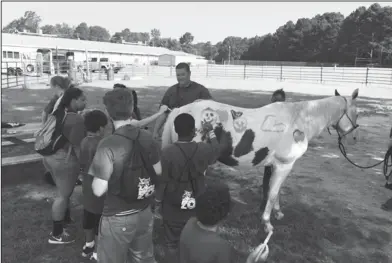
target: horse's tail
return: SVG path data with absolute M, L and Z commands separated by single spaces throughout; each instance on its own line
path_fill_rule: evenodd
M 174 108 L 169 114 L 165 123 L 164 126 L 162 134 L 162 149 L 168 145 L 173 143 L 172 138 L 172 134 L 174 122 L 174 120 L 177 116 L 179 114 L 180 110 L 179 108 Z

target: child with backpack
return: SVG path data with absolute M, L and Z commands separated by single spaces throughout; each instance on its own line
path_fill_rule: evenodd
M 85 136 L 84 118 L 77 112 L 83 110 L 86 105 L 86 98 L 82 90 L 70 86 L 65 92 L 58 107 L 53 113 L 49 115 L 45 125 L 36 134 L 35 150 L 44 157 L 43 162 L 45 167 L 52 175 L 58 191 L 52 207 L 53 230 L 50 234 L 48 242 L 51 244 L 66 244 L 75 241 L 64 228 L 65 219 L 70 217 L 69 202 L 77 179 L 80 171 L 79 156 L 80 158 L 80 144 Z
M 97 260 L 96 245 L 98 234 L 99 224 L 104 204 L 104 196 L 97 197 L 93 194 L 92 187 L 93 177 L 87 173 L 95 154 L 98 145 L 104 134 L 104 129 L 108 121 L 106 116 L 101 110 L 94 110 L 85 114 L 84 119 L 87 135 L 81 142 L 80 157 L 80 168 L 83 179 L 82 183 L 83 203 L 84 210 L 83 217 L 83 227 L 85 234 L 85 244 L 82 250 L 82 257 L 88 257 L 92 260 Z
M 59 76 L 53 76 L 50 81 L 50 85 L 51 89 L 55 90 L 55 94 L 51 100 L 48 103 L 44 109 L 42 113 L 42 126 L 44 126 L 47 120 L 49 115 L 53 113 L 58 107 L 65 90 L 72 86 L 72 82 L 70 78 Z M 44 178 L 46 182 L 52 185 L 56 185 L 49 171 L 45 171 Z M 80 185 L 81 181 L 78 179 L 76 183 L 76 185 Z M 66 221 L 71 222 L 72 220 L 71 218 L 67 218 Z
M 101 219 L 98 240 L 97 254 L 99 262 L 109 263 L 142 262 L 155 262 L 152 236 L 153 232 L 153 216 L 150 206 L 155 189 L 156 178 L 161 172 L 159 157 L 160 149 L 158 144 L 154 141 L 150 132 L 132 125 L 130 120 L 133 109 L 133 102 L 132 95 L 129 91 L 121 89 L 115 89 L 106 93 L 103 99 L 107 112 L 112 120 L 115 128 L 114 133 L 102 139 L 98 146 L 94 157 L 89 169 L 88 173 L 94 177 L 92 184 L 93 193 L 97 196 L 105 196 L 104 206 Z
M 211 143 L 207 143 L 201 142 L 197 143 L 193 141 L 195 134 L 195 119 L 189 114 L 184 113 L 177 116 L 174 122 L 175 130 L 178 135 L 178 141 L 164 148 L 161 155 L 162 175 L 160 182 L 159 190 L 156 197 L 157 205 L 161 209 L 167 253 L 167 257 L 171 258 L 171 262 L 176 260 L 178 244 L 182 230 L 189 218 L 195 215 L 195 208 L 197 205 L 194 199 L 203 192 L 205 188 L 205 180 L 204 176 L 208 166 L 214 163 L 220 155 L 220 147 L 213 130 L 211 124 L 204 123 L 202 128 L 206 131 L 207 136 Z

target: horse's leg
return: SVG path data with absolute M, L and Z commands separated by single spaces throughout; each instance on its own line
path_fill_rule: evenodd
M 282 184 L 287 177 L 291 170 L 293 166 L 294 162 L 290 164 L 282 164 L 274 166 L 272 177 L 272 179 L 270 183 L 270 190 L 268 196 L 268 198 L 264 212 L 262 216 L 262 220 L 265 225 L 265 231 L 270 233 L 273 229 L 273 227 L 270 221 L 270 217 L 272 210 L 272 209 L 275 204 Z
M 273 166 L 265 166 L 264 170 L 263 181 L 262 204 L 261 202 L 260 210 L 263 212 L 265 208 L 267 200 L 268 200 L 268 196 L 270 185 L 270 178 L 271 180 Z
M 277 195 L 275 203 L 273 207 L 273 211 L 274 217 L 278 220 L 279 220 L 283 219 L 284 215 L 281 210 L 280 205 L 280 190 Z

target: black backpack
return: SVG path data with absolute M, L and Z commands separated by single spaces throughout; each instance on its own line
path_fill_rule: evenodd
M 64 108 L 58 107 L 53 113 L 49 115 L 47 120 L 42 128 L 38 131 L 37 131 L 35 135 L 36 139 L 35 143 L 34 148 L 36 152 L 43 156 L 49 156 L 54 154 L 68 142 L 67 138 L 63 135 L 63 131 L 64 123 L 68 113 Z
M 196 204 L 196 198 L 201 194 L 204 189 L 204 175 L 199 173 L 195 168 L 193 159 L 198 149 L 198 145 L 189 159 L 185 153 L 179 145 L 175 143 L 175 145 L 179 148 L 186 160 L 184 168 L 178 179 L 174 179 L 170 174 L 171 180 L 166 182 L 165 181 L 164 196 L 164 200 L 167 200 L 170 204 L 175 206 L 182 210 L 191 210 L 195 208 Z
M 119 196 L 128 203 L 134 203 L 143 200 L 148 199 L 154 194 L 157 176 L 153 167 L 147 154 L 142 146 L 139 141 L 140 129 L 139 130 L 136 139 L 132 139 L 126 136 L 120 134 L 114 133 L 113 135 L 120 136 L 132 141 L 133 145 L 132 151 L 129 156 L 124 163 L 123 170 L 122 174 L 120 178 L 120 185 L 118 193 L 114 193 Z

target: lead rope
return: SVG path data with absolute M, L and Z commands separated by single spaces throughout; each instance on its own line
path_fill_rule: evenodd
M 391 167 L 392 167 L 392 163 L 390 166 L 389 161 L 390 158 L 392 161 L 392 147 L 389 149 L 388 150 L 385 155 L 383 160 L 372 165 L 368 166 L 362 166 L 358 165 L 352 161 L 350 159 L 347 155 L 345 148 L 342 142 L 341 143 L 341 138 L 339 135 L 338 144 L 339 148 L 342 154 L 346 159 L 348 161 L 353 165 L 359 168 L 364 169 L 368 169 L 373 168 L 383 163 L 384 163 L 383 168 L 383 173 L 387 181 L 389 181 L 388 180 L 392 173 L 392 169 L 388 175 L 388 168 Z

